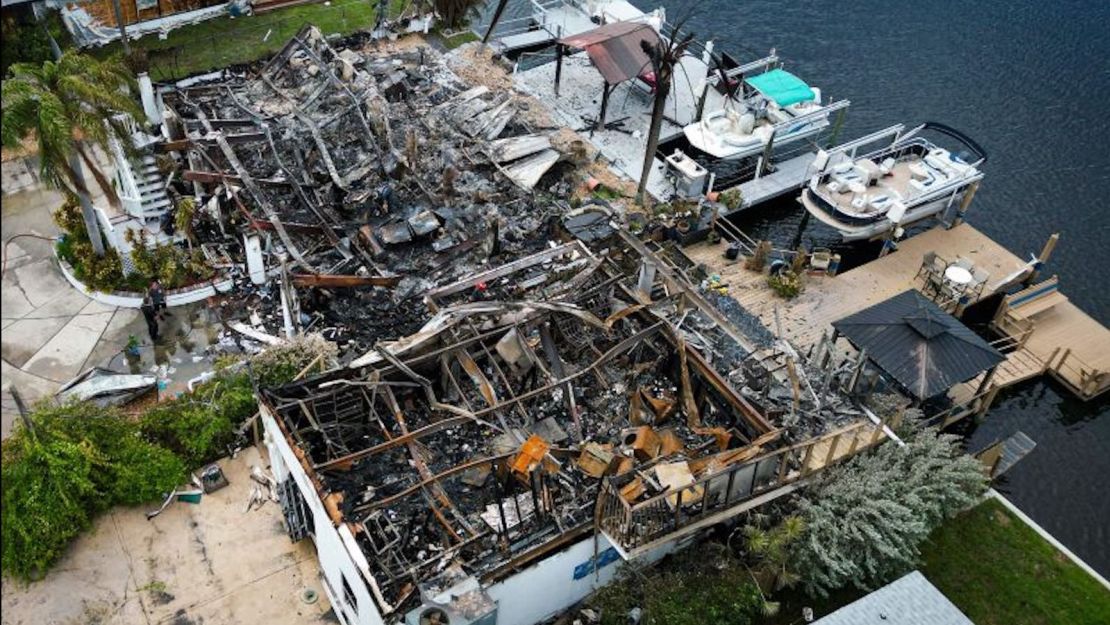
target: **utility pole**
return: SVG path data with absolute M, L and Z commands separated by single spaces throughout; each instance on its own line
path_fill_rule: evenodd
M 121 37 L 121 42 L 125 56 L 131 56 L 131 51 L 125 24 L 122 13 L 120 0 L 112 0 L 113 11 Z

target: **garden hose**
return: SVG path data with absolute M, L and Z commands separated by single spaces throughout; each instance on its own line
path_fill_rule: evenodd
M 60 237 L 49 237 L 28 233 L 23 233 L 12 236 L 4 242 L 2 261 L 0 261 L 0 279 L 6 275 L 7 257 L 9 244 L 16 239 L 22 237 L 29 237 L 43 240 L 53 242 L 60 240 Z

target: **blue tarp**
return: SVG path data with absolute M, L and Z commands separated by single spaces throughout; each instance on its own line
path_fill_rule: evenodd
M 813 91 L 806 83 L 796 76 L 782 69 L 775 69 L 746 79 L 747 83 L 766 97 L 783 107 L 802 102 L 810 101 L 816 99 Z

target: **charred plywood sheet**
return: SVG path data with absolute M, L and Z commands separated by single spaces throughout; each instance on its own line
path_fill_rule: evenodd
M 528 190 L 534 188 L 541 178 L 558 160 L 560 156 L 558 152 L 553 149 L 545 149 L 537 154 L 517 161 L 509 165 L 505 169 L 506 174 L 511 180 L 522 188 Z

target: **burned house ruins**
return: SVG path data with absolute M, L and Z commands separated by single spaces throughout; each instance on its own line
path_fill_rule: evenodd
M 697 285 L 696 270 L 626 232 L 619 210 L 571 207 L 568 187 L 581 184 L 585 141 L 543 119 L 509 83 L 459 78 L 443 55 L 419 43 L 349 40 L 339 48 L 308 26 L 263 66 L 186 80 L 161 94 L 165 113 L 161 148 L 175 161 L 174 186 L 198 199 L 197 245 L 236 280 L 222 313 L 228 326 L 248 340 L 273 343 L 303 332 L 318 332 L 341 346 L 341 368 L 261 393 L 260 414 L 289 532 L 294 539 L 313 538 L 325 589 L 340 621 L 353 623 L 529 624 L 556 614 L 612 578 L 624 562 L 651 562 L 696 540 L 703 531 L 794 490 L 822 468 L 893 436 L 891 430 L 842 392 L 852 371 L 836 369 L 818 354 L 804 356 Z

